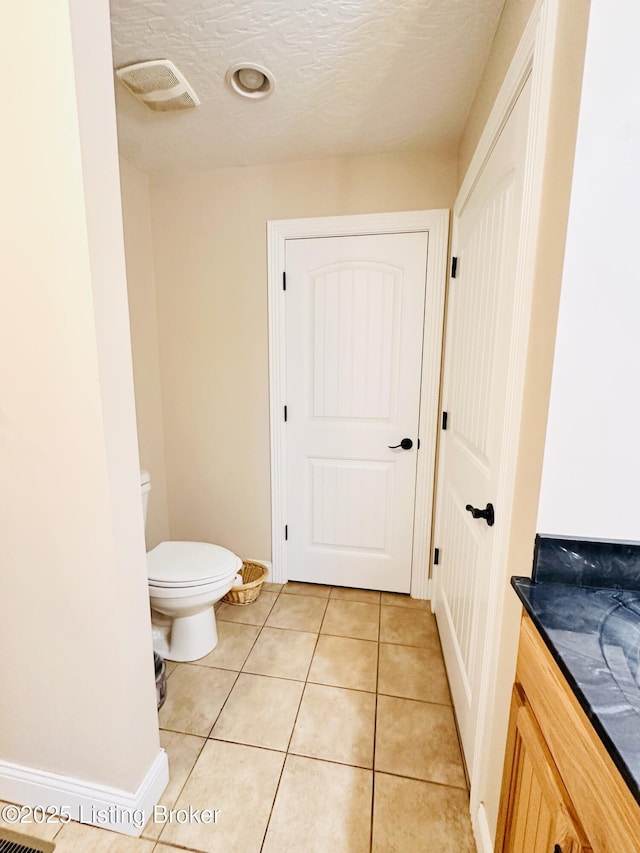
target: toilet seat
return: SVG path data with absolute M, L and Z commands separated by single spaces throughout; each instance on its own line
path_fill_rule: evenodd
M 236 574 L 242 566 L 242 561 L 234 553 L 223 547 L 208 543 L 184 541 L 166 541 L 159 544 L 147 554 L 147 563 L 149 583 L 156 588 L 175 589 L 206 586 L 216 581 Z

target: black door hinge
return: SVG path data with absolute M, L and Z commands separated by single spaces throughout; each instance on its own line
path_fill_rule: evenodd
M 283 291 L 286 291 L 286 272 L 283 271 Z
M 434 555 L 433 564 L 438 566 L 439 562 L 439 556 L 440 556 L 439 552 L 439 548 L 435 548 L 434 551 Z
M 456 278 L 457 274 L 458 258 L 454 256 L 453 258 L 452 256 L 451 267 L 451 278 Z
M 289 540 L 288 539 L 288 525 L 285 525 L 285 541 Z
M 447 428 L 448 418 L 448 414 L 445 410 L 442 413 L 442 430 L 446 430 Z
M 287 422 L 288 413 L 287 410 L 287 405 L 285 405 L 284 408 L 284 421 Z

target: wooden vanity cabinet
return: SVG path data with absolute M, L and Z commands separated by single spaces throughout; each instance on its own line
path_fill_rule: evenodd
M 576 814 L 533 714 L 520 687 L 516 683 L 512 696 L 508 749 L 511 757 L 507 776 L 503 781 L 503 798 L 505 798 L 505 824 L 502 830 L 503 842 L 497 849 L 509 853 L 589 853 L 590 849 Z
M 640 850 L 640 808 L 528 616 L 524 616 L 522 624 L 515 685 L 513 691 L 495 849 L 497 853 L 629 853 Z

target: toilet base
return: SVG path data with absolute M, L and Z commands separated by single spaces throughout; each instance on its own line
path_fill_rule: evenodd
M 214 607 L 211 606 L 195 614 L 176 617 L 170 619 L 159 614 L 157 619 L 152 616 L 153 626 L 153 642 L 154 650 L 167 660 L 182 662 L 194 661 L 207 655 L 217 646 L 218 638 Z

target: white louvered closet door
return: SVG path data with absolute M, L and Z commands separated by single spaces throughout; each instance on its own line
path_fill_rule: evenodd
M 427 233 L 413 233 L 286 240 L 287 484 L 288 567 L 290 579 L 379 590 L 410 592 L 427 248 Z M 407 437 L 414 443 L 410 449 L 389 449 Z
M 436 529 L 440 558 L 435 574 L 435 609 L 463 747 L 469 772 L 473 770 L 487 623 L 488 599 L 496 528 L 481 517 L 474 518 L 467 505 L 486 512 L 487 504 L 494 504 L 502 466 L 503 433 L 514 299 L 514 283 L 523 205 L 523 186 L 530 98 L 530 83 L 524 87 L 467 203 L 456 221 L 454 251 L 458 259 L 457 276 L 450 283 L 447 322 L 443 407 L 447 414 L 447 429 L 441 433 Z M 501 523 L 501 507 L 495 506 L 495 526 Z

